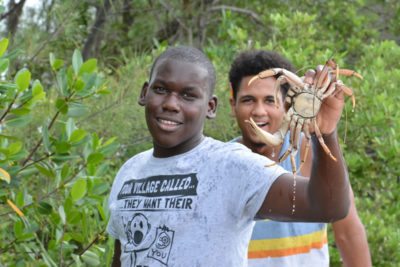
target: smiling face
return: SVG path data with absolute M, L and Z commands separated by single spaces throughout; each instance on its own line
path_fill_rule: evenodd
M 264 145 L 251 129 L 249 124 L 244 121 L 249 120 L 250 116 L 260 128 L 271 133 L 275 133 L 279 128 L 284 116 L 284 108 L 282 102 L 282 94 L 278 93 L 279 108 L 276 108 L 274 100 L 274 86 L 277 78 L 271 77 L 264 79 L 256 79 L 249 87 L 248 82 L 254 76 L 246 76 L 241 80 L 237 94 L 236 100 L 232 99 L 231 98 L 232 114 L 237 120 L 238 125 L 241 130 L 243 139 L 243 144 L 252 149 Z
M 213 118 L 216 112 L 217 100 L 215 96 L 211 96 L 208 84 L 208 71 L 196 64 L 172 59 L 163 59 L 155 66 L 150 82 L 144 84 L 139 104 L 144 105 L 147 125 L 150 132 L 153 138 L 154 152 L 154 156 L 159 157 L 168 157 L 186 152 L 193 148 L 200 143 L 203 138 L 203 130 L 205 118 Z

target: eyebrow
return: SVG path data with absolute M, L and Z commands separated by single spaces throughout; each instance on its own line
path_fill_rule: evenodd
M 184 87 L 183 90 L 188 91 L 193 91 L 200 90 L 196 87 L 190 86 L 186 87 Z
M 155 83 L 161 84 L 165 87 L 167 87 L 168 83 L 164 80 L 157 78 L 153 81 L 152 85 L 157 84 Z M 199 91 L 201 90 L 197 87 L 193 86 L 189 86 L 181 88 L 185 91 Z
M 167 83 L 163 80 L 159 79 L 155 79 L 152 84 L 159 83 L 163 85 L 167 85 Z
M 243 95 L 239 97 L 239 99 L 246 98 L 254 98 L 254 96 L 250 95 Z
M 243 100 L 241 99 L 255 99 L 256 97 L 252 95 L 244 95 L 239 97 L 238 96 L 237 101 Z M 268 99 L 274 99 L 274 96 L 272 95 L 268 95 L 262 98 L 265 100 L 266 99 L 270 100 Z

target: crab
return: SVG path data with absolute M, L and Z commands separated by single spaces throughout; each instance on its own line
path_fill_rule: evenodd
M 321 71 L 317 72 L 312 84 L 306 83 L 304 77 L 300 78 L 295 74 L 285 69 L 279 68 L 269 69 L 261 72 L 249 81 L 249 86 L 255 79 L 262 79 L 281 74 L 275 83 L 274 92 L 275 105 L 278 107 L 277 95 L 282 84 L 288 83 L 290 87 L 285 98 L 285 109 L 287 111 L 280 128 L 276 133 L 271 134 L 259 128 L 255 122 L 250 118 L 248 122 L 255 133 L 264 143 L 273 146 L 277 146 L 283 143 L 284 137 L 290 129 L 290 145 L 283 155 L 274 163 L 266 166 L 271 166 L 279 163 L 286 159 L 290 153 L 291 157 L 292 172 L 295 176 L 298 173 L 303 165 L 307 156 L 310 146 L 310 127 L 314 128 L 315 133 L 321 145 L 326 153 L 336 162 L 336 159 L 326 145 L 316 122 L 316 118 L 323 100 L 334 93 L 336 89 L 341 89 L 344 93 L 352 98 L 353 110 L 355 106 L 355 98 L 353 92 L 349 87 L 345 86 L 341 80 L 338 80 L 339 75 L 348 76 L 354 76 L 363 79 L 361 75 L 352 70 L 344 69 L 339 69 L 338 64 L 332 59 L 328 59 Z M 301 131 L 305 133 L 306 143 L 305 151 L 299 167 L 296 171 L 295 161 L 295 157 L 298 151 Z

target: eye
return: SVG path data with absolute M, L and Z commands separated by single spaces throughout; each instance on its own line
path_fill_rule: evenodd
M 275 101 L 273 97 L 268 97 L 265 99 L 265 103 L 270 104 L 275 104 Z
M 159 94 L 161 94 L 166 92 L 166 89 L 164 87 L 160 86 L 153 86 L 153 91 Z
M 180 93 L 183 99 L 190 101 L 195 99 L 199 97 L 197 90 L 192 88 L 185 88 L 185 89 L 180 92 L 182 93 Z
M 185 99 L 189 99 L 190 100 L 196 98 L 196 95 L 192 93 L 185 92 L 185 93 L 182 94 L 182 95 Z
M 254 101 L 254 99 L 252 98 L 242 98 L 241 101 L 243 103 L 253 103 Z

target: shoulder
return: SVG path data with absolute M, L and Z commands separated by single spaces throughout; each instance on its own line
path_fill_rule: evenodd
M 229 141 L 227 142 L 233 142 L 237 143 L 240 141 L 238 140 L 242 138 L 242 136 L 238 136 Z
M 128 169 L 134 165 L 136 165 L 141 162 L 144 162 L 151 158 L 153 151 L 153 149 L 149 149 L 133 156 L 129 159 L 121 166 L 120 170 L 124 169 Z
M 248 148 L 244 145 L 237 142 L 223 142 L 210 138 L 207 139 L 208 144 L 206 149 L 210 162 L 215 162 L 220 167 L 224 166 L 228 169 L 249 168 L 253 168 L 258 165 L 264 169 L 264 166 L 272 163 L 272 161 L 266 157 L 253 152 Z
M 237 154 L 239 155 L 242 153 L 249 154 L 253 154 L 250 149 L 243 145 L 233 140 L 227 142 L 223 142 L 212 138 L 211 137 L 207 137 L 205 141 L 206 145 L 205 143 L 204 149 L 208 151 L 208 152 L 215 153 L 214 155 L 225 156 L 232 156 Z
M 126 178 L 127 177 L 131 177 L 132 172 L 136 172 L 142 168 L 144 168 L 145 162 L 148 161 L 152 154 L 153 149 L 148 150 L 135 155 L 125 162 L 119 169 L 114 179 L 111 192 L 112 193 L 114 192 L 115 186 L 123 182 Z

